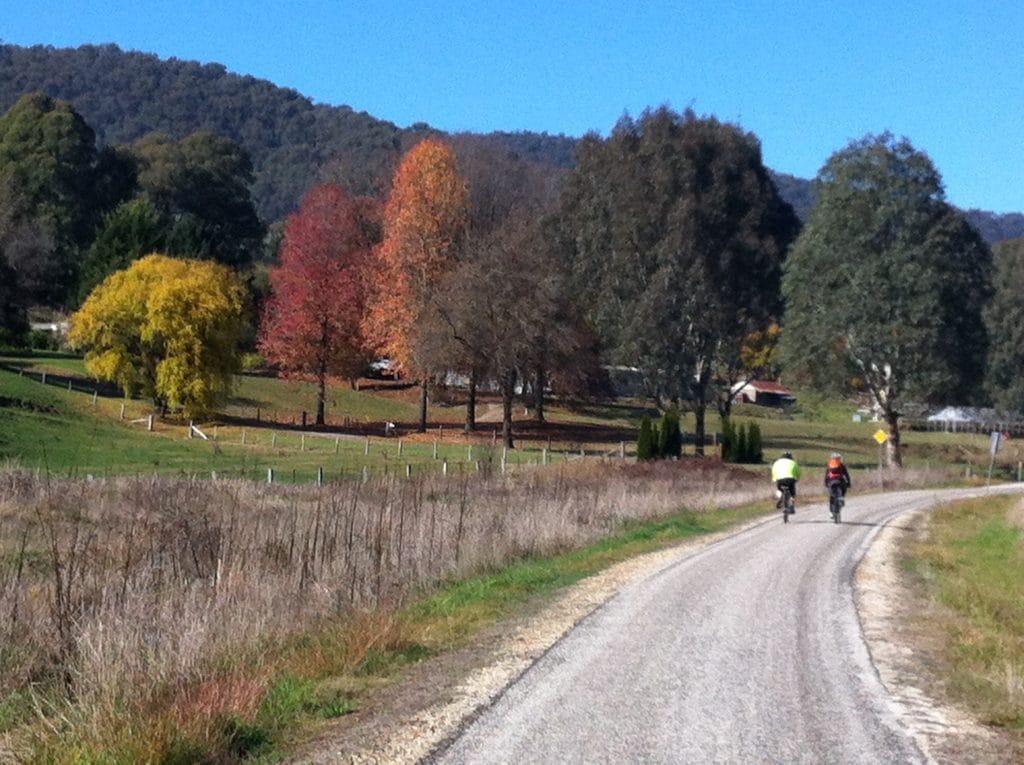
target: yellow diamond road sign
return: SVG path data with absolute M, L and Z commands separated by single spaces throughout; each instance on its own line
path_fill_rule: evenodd
M 875 432 L 873 436 L 876 441 L 881 445 L 888 440 L 888 436 L 884 430 L 879 429 Z

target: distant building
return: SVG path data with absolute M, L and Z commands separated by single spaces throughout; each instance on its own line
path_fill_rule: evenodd
M 732 389 L 733 403 L 750 403 L 762 406 L 777 407 L 783 407 L 792 404 L 797 400 L 794 393 L 780 383 L 772 381 L 758 380 L 752 380 L 745 383 L 736 383 Z
M 628 366 L 602 366 L 607 376 L 609 388 L 614 397 L 643 397 L 648 393 L 644 381 L 644 376 L 639 368 Z
M 964 407 L 948 406 L 928 416 L 927 420 L 931 422 L 955 422 L 960 423 L 969 422 L 976 423 L 986 421 L 986 417 L 980 409 L 972 407 Z

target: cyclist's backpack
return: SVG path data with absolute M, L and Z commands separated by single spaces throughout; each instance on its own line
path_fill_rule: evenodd
M 842 463 L 840 459 L 836 458 L 831 458 L 827 464 L 826 479 L 830 481 L 835 480 L 840 480 L 843 478 Z

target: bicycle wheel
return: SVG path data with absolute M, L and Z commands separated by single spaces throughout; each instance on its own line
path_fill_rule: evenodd
M 841 505 L 842 501 L 840 491 L 837 487 L 830 487 L 830 501 L 829 508 L 832 519 L 834 523 L 840 523 Z

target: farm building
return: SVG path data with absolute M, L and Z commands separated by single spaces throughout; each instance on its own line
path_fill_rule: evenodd
M 732 389 L 733 401 L 737 403 L 750 403 L 763 406 L 780 407 L 789 405 L 797 401 L 794 393 L 780 383 L 772 381 L 760 380 L 752 380 L 747 382 L 735 384 Z

